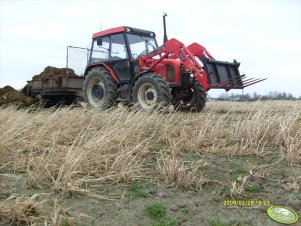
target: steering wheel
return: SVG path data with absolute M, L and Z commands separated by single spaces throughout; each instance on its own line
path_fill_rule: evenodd
M 145 55 L 150 52 L 148 50 L 144 50 L 138 55 L 137 59 L 144 55 Z

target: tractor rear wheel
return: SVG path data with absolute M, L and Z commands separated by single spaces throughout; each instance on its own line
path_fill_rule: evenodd
M 94 68 L 89 71 L 85 79 L 83 89 L 84 100 L 89 106 L 103 110 L 110 108 L 115 104 L 117 97 L 117 86 L 114 80 L 109 72 L 105 68 L 101 68 L 97 67 L 99 68 Z
M 174 99 L 173 102 L 174 107 L 175 105 L 176 110 L 188 112 L 199 112 L 205 107 L 206 101 L 206 97 L 207 95 L 202 86 L 196 82 L 195 82 L 193 86 L 190 88 L 185 90 L 181 90 L 182 93 L 185 93 L 184 97 L 180 99 Z
M 132 98 L 133 102 L 143 109 L 150 110 L 154 110 L 164 108 L 169 106 L 172 97 L 171 93 L 171 89 L 168 84 L 163 77 L 157 74 L 153 73 L 147 73 L 143 75 L 135 82 L 132 93 Z

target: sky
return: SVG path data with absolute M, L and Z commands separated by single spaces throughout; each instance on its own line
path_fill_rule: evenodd
M 127 26 L 150 30 L 156 33 L 159 46 L 163 41 L 163 33 L 162 18 L 163 12 L 167 13 L 167 28 L 168 38 L 176 38 L 188 46 L 193 42 L 197 42 L 206 47 L 215 59 L 232 62 L 234 58 L 241 63 L 240 68 L 241 74 L 245 74 L 249 77 L 268 78 L 267 80 L 244 89 L 244 93 L 266 94 L 270 91 L 277 91 L 290 93 L 297 97 L 301 96 L 301 0 L 264 0 L 260 1 L 234 0 L 214 0 L 208 1 L 200 0 L 196 1 L 190 0 L 181 1 L 157 0 L 148 1 L 140 0 L 101 0 L 95 1 L 49 0 L 0 0 L 0 87 L 10 85 L 18 89 L 23 87 L 34 75 L 41 73 L 46 66 L 66 67 L 66 49 L 69 45 L 87 48 L 91 47 L 92 34 L 101 30 L 119 26 Z M 209 95 L 215 96 L 225 92 L 220 90 L 210 90 Z M 76 64 L 76 56 L 72 60 L 72 65 Z M 233 91 L 233 93 L 241 93 L 241 91 Z

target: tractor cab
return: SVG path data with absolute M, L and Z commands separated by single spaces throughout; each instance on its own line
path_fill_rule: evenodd
M 116 80 L 122 84 L 130 82 L 137 73 L 137 61 L 138 57 L 146 53 L 150 52 L 154 50 L 158 47 L 154 32 L 129 27 L 121 26 L 93 34 L 93 38 L 90 56 L 88 64 L 87 69 L 90 69 L 101 64 L 102 65 L 110 70 L 112 70 L 116 77 Z

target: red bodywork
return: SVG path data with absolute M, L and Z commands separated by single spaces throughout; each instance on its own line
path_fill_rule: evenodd
M 113 68 L 110 68 L 107 64 L 102 62 L 102 63 L 89 64 L 86 69 L 86 70 L 89 69 L 99 66 L 102 66 L 106 68 L 111 74 L 114 79 L 117 83 L 121 83 L 120 82 L 117 75 L 116 74 L 112 69 Z
M 209 86 L 207 81 L 207 73 L 202 69 L 202 65 L 196 60 L 194 56 L 202 58 L 204 51 L 206 52 L 206 49 L 202 46 L 196 43 L 194 43 L 188 47 L 176 39 L 170 39 L 163 45 L 159 47 L 155 50 L 143 56 L 139 59 L 140 73 L 147 70 L 151 70 L 163 76 L 168 81 L 166 77 L 166 70 L 165 68 L 167 64 L 174 66 L 175 70 L 175 81 L 170 84 L 180 84 L 180 65 L 182 64 L 185 70 L 190 72 L 193 76 L 203 87 L 205 91 L 209 90 Z M 158 55 L 163 55 L 158 59 L 152 58 Z M 207 50 L 207 55 L 214 59 Z
M 204 53 L 207 55 L 210 60 L 214 60 L 214 59 L 207 49 L 203 46 L 197 43 L 193 43 L 187 47 L 191 53 L 195 56 L 196 56 L 200 59 L 202 59 L 204 55 Z
M 93 34 L 92 38 L 94 39 L 100 37 L 101 37 L 115 33 L 122 32 L 124 32 L 125 31 L 125 27 L 123 26 L 119 26 L 121 27 L 117 27 L 113 28 L 98 32 Z

